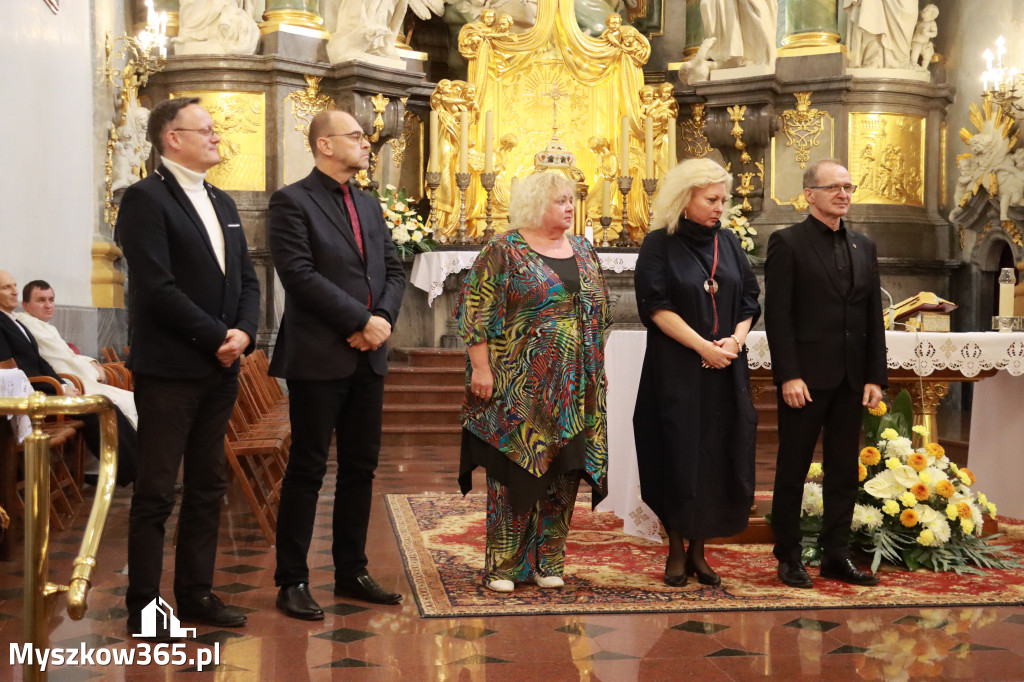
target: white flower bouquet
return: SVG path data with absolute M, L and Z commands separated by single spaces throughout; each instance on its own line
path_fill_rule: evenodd
M 404 256 L 433 250 L 437 245 L 432 236 L 431 232 L 414 208 L 410 205 L 406 188 L 396 190 L 395 186 L 388 184 L 382 194 L 375 190 L 373 194 L 381 204 L 384 219 L 387 224 L 399 255 Z
M 751 226 L 748 219 L 742 215 L 742 209 L 740 204 L 733 204 L 725 213 L 723 224 L 734 232 L 739 239 L 741 247 L 748 257 L 755 256 L 759 247 L 754 241 L 752 237 L 757 234 L 756 230 Z
M 922 567 L 935 571 L 951 571 L 983 574 L 985 568 L 1020 568 L 1018 561 L 1008 554 L 1004 546 L 987 544 L 999 534 L 982 538 L 984 515 L 996 519 L 997 508 L 984 494 L 973 489 L 976 482 L 974 473 L 951 462 L 940 445 L 932 442 L 915 449 L 908 434 L 912 432 L 927 436 L 927 430 L 921 425 L 910 429 L 912 404 L 908 393 L 904 390 L 893 402 L 891 410 L 884 403 L 865 413 L 864 427 L 867 446 L 860 451 L 859 487 L 852 523 L 852 544 L 873 555 L 871 570 L 876 571 L 883 560 L 915 570 Z M 821 464 L 813 463 L 804 488 L 801 523 L 804 534 L 804 559 L 812 563 L 820 560 L 820 550 L 816 543 L 823 512 L 821 486 L 813 480 L 822 476 Z

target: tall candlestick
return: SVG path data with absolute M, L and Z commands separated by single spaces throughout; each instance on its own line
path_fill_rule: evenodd
M 654 148 L 653 119 L 651 116 L 646 116 L 644 122 L 645 156 L 645 178 L 654 178 Z
M 469 127 L 469 112 L 460 112 L 459 166 L 459 173 L 468 173 Z
M 629 175 L 629 120 L 628 116 L 623 116 L 621 120 L 620 141 L 620 168 L 619 173 L 620 177 Z
M 494 126 L 494 111 L 487 111 L 485 117 L 485 152 L 484 173 L 493 173 L 493 148 Z
M 428 172 L 439 172 L 439 117 L 437 111 L 431 109 L 429 120 L 429 138 L 430 150 L 428 166 Z
M 610 199 L 610 180 L 604 179 L 602 182 L 602 193 L 601 216 L 610 216 L 610 208 L 611 204 Z
M 1014 284 L 1015 278 L 1012 268 L 1002 268 L 998 279 L 999 287 L 998 310 L 998 315 L 1002 317 L 1009 317 L 1014 315 Z
M 668 166 L 669 169 L 673 168 L 677 163 L 676 135 L 677 133 L 677 119 L 674 117 L 669 118 L 666 133 L 668 137 L 668 149 L 669 153 Z

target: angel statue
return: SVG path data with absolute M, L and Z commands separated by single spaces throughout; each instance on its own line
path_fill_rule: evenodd
M 341 0 L 335 15 L 332 7 L 327 10 L 329 16 L 336 16 L 335 28 L 327 45 L 327 54 L 332 64 L 354 59 L 358 60 L 371 56 L 395 59 L 400 58 L 396 45 L 408 9 L 412 9 L 417 16 L 426 21 L 433 14 L 441 14 L 444 9 L 444 0 Z
M 220 54 L 255 54 L 259 42 L 260 32 L 258 25 L 249 12 L 239 6 L 236 0 L 181 0 L 179 7 L 179 33 L 173 40 L 175 55 Z
M 129 108 L 116 132 L 116 142 L 113 153 L 111 171 L 111 191 L 127 187 L 145 176 L 145 162 L 149 158 L 152 146 L 147 137 L 147 126 L 150 112 L 147 108 L 137 105 Z

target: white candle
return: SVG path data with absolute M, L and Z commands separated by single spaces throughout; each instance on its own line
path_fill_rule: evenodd
M 654 178 L 654 147 L 653 124 L 653 117 L 647 116 L 644 122 L 645 146 L 645 178 Z
M 674 116 L 669 119 L 666 133 L 668 137 L 668 169 L 673 168 L 677 163 L 676 135 L 677 125 L 677 120 Z
M 585 232 L 584 237 L 593 245 L 594 243 L 594 234 L 592 221 L 588 219 L 585 226 Z
M 460 112 L 460 119 L 459 162 L 459 173 L 468 173 L 468 158 L 469 116 L 469 112 Z
M 601 217 L 605 217 L 610 216 L 610 209 L 611 203 L 610 198 L 610 189 L 611 181 L 607 179 L 602 179 L 602 194 L 601 213 Z
M 993 55 L 990 50 L 986 49 L 983 56 L 986 61 L 986 71 L 991 71 L 992 67 Z
M 619 175 L 624 177 L 629 175 L 629 120 L 628 116 L 623 116 L 621 120 L 620 141 L 620 166 Z
M 493 148 L 494 126 L 494 112 L 489 110 L 485 116 L 485 154 L 484 173 L 493 173 Z
M 1014 306 L 1014 281 L 1015 279 L 1012 268 L 1002 268 L 998 279 L 999 285 L 998 315 L 1006 317 L 1013 316 Z
M 429 139 L 430 149 L 428 165 L 428 172 L 439 172 L 439 120 L 437 111 L 431 109 L 429 120 Z

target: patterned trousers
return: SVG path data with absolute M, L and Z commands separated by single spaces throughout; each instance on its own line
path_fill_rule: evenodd
M 535 574 L 543 576 L 562 576 L 564 568 L 565 546 L 580 480 L 579 473 L 557 475 L 544 496 L 527 513 L 517 514 L 513 512 L 507 488 L 491 477 L 487 478 L 486 552 L 486 582 L 501 579 L 523 582 Z

